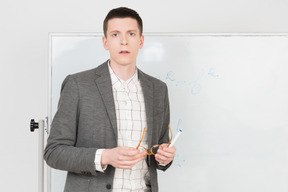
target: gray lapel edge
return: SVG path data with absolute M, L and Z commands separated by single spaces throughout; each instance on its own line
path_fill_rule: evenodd
M 107 61 L 98 67 L 95 72 L 97 76 L 95 80 L 96 85 L 102 98 L 104 104 L 106 108 L 106 111 L 108 115 L 110 121 L 114 131 L 115 136 L 116 140 L 118 137 L 117 124 L 116 115 L 115 106 L 112 88 L 110 75 L 108 67 L 108 61 Z

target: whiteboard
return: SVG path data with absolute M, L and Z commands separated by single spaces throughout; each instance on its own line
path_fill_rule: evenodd
M 145 34 L 144 48 L 140 51 L 137 63 L 138 67 L 145 72 L 162 80 L 168 85 L 171 111 L 171 125 L 174 136 L 178 129 L 182 129 L 183 133 L 175 145 L 177 149 L 176 157 L 172 166 L 165 172 L 159 172 L 159 187 L 161 192 L 189 191 L 202 192 L 256 192 L 254 191 L 269 192 L 273 191 L 282 192 L 288 192 L 288 56 L 288 35 L 258 34 L 174 34 L 165 33 L 161 34 Z M 61 83 L 68 74 L 94 68 L 109 58 L 108 52 L 103 48 L 101 34 L 69 33 L 64 34 L 50 34 L 50 67 L 51 71 L 50 98 L 50 120 L 55 114 L 59 97 Z M 63 191 L 66 173 L 62 171 L 51 169 L 51 192 Z

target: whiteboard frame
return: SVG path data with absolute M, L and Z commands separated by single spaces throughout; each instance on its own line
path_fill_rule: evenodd
M 60 36 L 67 37 L 72 36 L 76 37 L 99 36 L 103 36 L 105 35 L 101 32 L 51 32 L 47 35 L 49 35 L 49 46 L 48 50 L 49 60 L 48 66 L 49 64 L 48 77 L 48 108 L 47 115 L 48 113 L 47 128 L 46 133 L 44 138 L 44 142 L 45 146 L 46 146 L 48 135 L 49 137 L 50 126 L 53 118 L 52 115 L 52 45 L 52 41 L 53 37 L 62 37 Z M 146 32 L 148 33 L 143 33 L 143 36 L 154 36 L 179 37 L 184 36 L 199 37 L 203 36 L 204 37 L 287 37 L 288 39 L 288 33 L 261 33 L 263 32 L 255 33 L 193 33 L 181 32 L 177 33 L 165 32 Z M 44 184 L 44 192 L 51 192 L 51 167 L 47 166 L 46 162 L 45 164 L 44 179 L 46 181 Z

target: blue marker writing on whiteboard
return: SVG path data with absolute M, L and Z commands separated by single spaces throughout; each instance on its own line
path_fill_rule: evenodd
M 173 147 L 173 146 L 179 137 L 181 135 L 182 131 L 180 128 L 177 134 L 173 140 L 172 141 L 170 145 L 169 144 L 169 148 Z

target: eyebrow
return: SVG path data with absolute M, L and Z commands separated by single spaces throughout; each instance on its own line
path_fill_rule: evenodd
M 112 30 L 114 31 L 110 31 L 110 34 L 116 33 L 120 33 L 120 31 L 118 30 Z M 137 30 L 131 29 L 132 30 L 127 30 L 128 34 L 130 32 L 137 32 Z
M 114 31 L 110 31 L 109 34 L 115 33 L 119 33 L 121 31 L 115 30 Z

